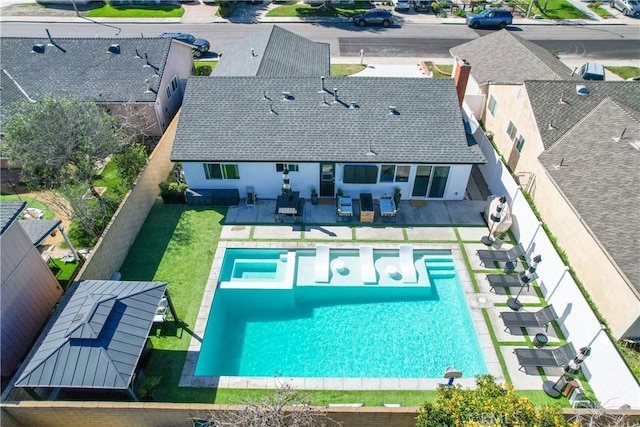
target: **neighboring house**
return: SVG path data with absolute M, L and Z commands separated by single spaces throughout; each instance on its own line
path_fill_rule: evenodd
M 494 88 L 484 121 L 487 130 L 492 130 L 495 146 L 504 157 L 525 191 L 531 195 L 543 219 L 566 254 L 572 267 L 608 323 L 615 337 L 640 337 L 640 271 L 637 260 L 637 246 L 640 239 L 640 126 L 640 86 L 637 82 L 551 81 L 525 81 L 523 85 Z
M 572 76 L 572 70 L 565 65 L 548 50 L 534 43 L 516 35 L 509 30 L 503 29 L 473 40 L 450 49 L 451 54 L 456 58 L 466 60 L 471 66 L 471 74 L 466 88 L 465 101 L 477 117 L 484 120 L 483 113 L 494 88 L 499 88 L 503 86 L 520 85 L 526 80 L 573 80 L 580 81 L 580 77 Z
M 180 107 L 187 78 L 192 73 L 193 63 L 191 48 L 187 45 L 164 38 L 35 38 L 0 38 L 3 108 L 9 107 L 9 101 L 17 101 L 22 98 L 35 101 L 49 94 L 75 96 L 81 99 L 94 101 L 115 115 L 133 117 L 148 134 L 161 135 Z M 5 95 L 5 86 L 9 96 Z
M 15 387 L 23 389 L 35 399 L 55 399 L 57 392 L 72 393 L 77 390 L 83 398 L 95 391 L 102 394 L 111 391 L 129 395 L 132 399 L 137 400 L 134 385 L 135 375 L 158 309 L 166 291 L 167 283 L 88 280 L 76 282 L 66 294 L 17 376 Z
M 214 76 L 247 76 L 270 77 L 311 77 L 330 76 L 330 46 L 326 43 L 314 42 L 277 26 L 266 26 L 258 30 L 248 37 L 231 46 L 220 59 L 212 74 Z
M 396 188 L 401 190 L 403 199 L 424 200 L 463 200 L 473 164 L 483 164 L 485 159 L 480 150 L 467 136 L 453 79 L 349 77 L 328 78 L 190 77 L 170 159 L 181 162 L 189 189 L 236 189 L 243 196 L 249 186 L 263 198 L 276 198 L 283 186 L 282 171 L 287 164 L 291 186 L 303 197 L 309 197 L 311 189 L 318 189 L 319 197 L 333 197 L 338 189 L 356 196 L 361 192 L 371 192 L 376 196 L 393 193 Z M 202 123 L 215 123 L 207 127 Z
M 63 292 L 58 282 L 35 246 L 44 233 L 44 237 L 59 225 L 57 221 L 31 221 L 47 227 L 40 229 L 40 233 L 27 233 L 18 219 L 26 206 L 26 202 L 2 202 L 0 206 L 0 273 L 1 277 L 0 288 L 0 325 L 1 347 L 0 352 L 2 376 L 7 377 L 13 373 L 26 353 L 58 301 Z

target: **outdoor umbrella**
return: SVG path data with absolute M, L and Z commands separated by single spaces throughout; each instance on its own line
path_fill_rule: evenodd
M 283 170 L 282 177 L 283 181 L 282 192 L 283 194 L 287 194 L 291 191 L 291 187 L 289 181 L 289 171 L 286 165 L 285 165 Z
M 581 369 L 581 363 L 590 355 L 591 349 L 590 347 L 582 347 L 579 351 L 575 358 L 571 361 L 569 363 L 564 369 L 566 373 L 571 374 L 578 374 Z
M 484 236 L 481 240 L 485 245 L 490 246 L 494 243 L 493 232 L 495 227 L 501 220 L 502 211 L 504 208 L 506 202 L 506 198 L 507 197 L 503 196 L 499 198 L 499 202 L 494 211 L 490 216 L 491 221 L 493 222 L 488 236 Z
M 533 279 L 533 275 L 537 269 L 537 265 L 541 262 L 541 255 L 536 255 L 538 256 L 533 257 L 532 262 L 529 267 L 528 269 L 521 273 L 520 278 L 523 282 L 524 283 L 528 283 Z

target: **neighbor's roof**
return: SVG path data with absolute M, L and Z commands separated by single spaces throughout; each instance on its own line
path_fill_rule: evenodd
M 472 76 L 479 84 L 490 83 L 520 83 L 526 80 L 565 80 L 569 79 L 582 80 L 575 76 L 571 76 L 572 70 L 555 57 L 546 49 L 507 30 L 503 29 L 452 48 L 450 52 L 454 55 L 466 60 L 470 63 Z
M 425 163 L 446 163 L 463 164 L 484 163 L 485 159 L 478 147 L 468 145 L 453 79 L 349 77 L 327 78 L 324 84 L 329 93 L 320 93 L 321 78 L 191 77 L 188 82 L 171 157 L 175 161 L 254 161 L 259 162 L 288 161 L 304 162 Z M 283 92 L 290 93 L 291 100 L 283 100 Z M 334 87 L 338 90 L 338 102 L 334 102 Z M 390 106 L 394 106 L 395 114 L 389 114 Z
M 0 236 L 4 233 L 19 216 L 26 206 L 27 202 L 0 202 Z
M 628 114 L 624 108 L 611 98 L 606 98 L 585 115 L 581 122 L 573 128 L 540 156 L 540 160 L 561 191 L 634 287 L 640 294 L 640 272 L 637 259 L 637 248 L 640 241 L 640 153 L 640 119 Z M 613 139 L 621 136 L 623 129 L 627 129 L 622 140 Z
M 20 224 L 32 242 L 34 246 L 38 245 L 61 224 L 61 220 L 30 220 L 19 220 Z
M 640 118 L 640 106 L 638 102 L 640 98 L 640 86 L 637 82 L 615 81 L 586 81 L 582 80 L 578 82 L 572 81 L 526 81 L 525 86 L 541 138 L 545 149 L 549 148 L 575 125 L 584 118 L 606 98 L 610 98 L 614 100 L 629 114 L 638 119 Z M 584 85 L 590 93 L 586 96 L 577 95 L 576 85 Z M 609 117 L 602 117 L 602 122 L 611 123 Z
M 330 72 L 330 44 L 314 42 L 278 26 L 267 26 L 256 31 L 249 36 L 233 45 L 223 54 L 213 72 L 213 76 L 250 76 L 273 77 L 313 77 L 328 76 Z
M 8 72 L 29 97 L 33 99 L 40 99 L 48 94 L 63 95 L 69 94 L 84 99 L 89 99 L 99 102 L 154 102 L 159 88 L 160 78 L 152 76 L 155 72 L 162 77 L 172 40 L 167 38 L 54 38 L 55 45 L 51 45 L 48 38 L 0 38 L 0 67 Z M 32 48 L 38 44 L 44 45 L 44 53 L 33 53 Z M 119 45 L 121 53 L 112 53 L 107 50 L 112 45 Z M 149 79 L 151 91 L 147 91 L 145 79 Z
M 0 105 L 1 109 L 13 103 L 30 100 L 28 95 L 5 69 L 2 69 L 0 76 L 0 97 L 2 101 Z
M 130 385 L 140 356 L 151 328 L 156 310 L 166 288 L 167 283 L 147 282 L 103 281 L 91 280 L 76 282 L 68 292 L 66 302 L 62 302 L 36 344 L 35 349 L 15 385 L 19 387 L 51 387 L 74 388 L 124 389 Z

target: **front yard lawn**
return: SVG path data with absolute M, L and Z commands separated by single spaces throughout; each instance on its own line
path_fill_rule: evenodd
M 181 17 L 184 13 L 184 8 L 178 4 L 159 4 L 151 6 L 110 6 L 105 4 L 104 6 L 93 9 L 86 12 L 85 16 L 90 17 L 138 17 L 151 18 L 149 17 L 164 18 Z
M 266 14 L 267 17 L 296 17 L 300 18 L 317 17 L 324 17 L 347 18 L 363 13 L 372 7 L 364 2 L 356 2 L 350 7 L 335 6 L 327 8 L 320 6 L 311 6 L 313 5 L 299 3 L 279 6 L 273 9 Z
M 534 4 L 532 11 L 532 15 L 539 14 L 545 19 L 558 19 L 562 20 L 569 19 L 588 19 L 588 16 L 565 0 L 543 0 L 539 0 L 542 6 L 546 5 L 546 11 L 542 11 Z
M 338 77 L 347 76 L 358 73 L 366 68 L 366 65 L 354 64 L 331 64 L 330 69 L 330 73 L 332 77 Z
M 606 69 L 624 79 L 632 78 L 633 77 L 640 76 L 640 67 L 628 66 L 605 66 Z

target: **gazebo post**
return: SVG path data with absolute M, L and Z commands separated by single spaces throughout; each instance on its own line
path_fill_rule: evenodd
M 133 401 L 138 402 L 140 401 L 135 392 L 134 387 L 133 380 L 127 389 L 127 391 L 129 395 Z
M 179 319 L 176 311 L 174 306 L 172 302 L 172 300 L 168 291 L 168 289 L 165 290 L 165 295 L 167 299 L 168 306 L 173 317 L 176 322 L 179 322 Z

